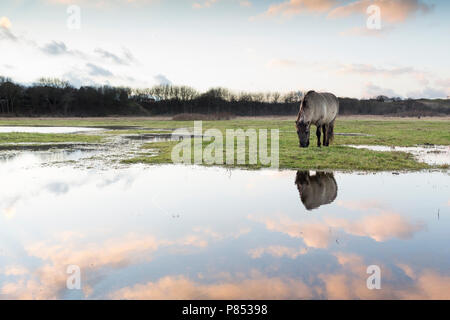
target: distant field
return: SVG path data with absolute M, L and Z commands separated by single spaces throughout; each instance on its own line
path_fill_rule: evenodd
M 433 168 L 426 164 L 417 162 L 410 154 L 402 152 L 378 152 L 366 150 L 358 150 L 344 146 L 349 144 L 360 145 L 406 146 L 425 145 L 445 145 L 450 146 L 450 119 L 445 117 L 428 119 L 406 118 L 393 118 L 353 116 L 339 118 L 336 125 L 336 133 L 356 133 L 367 134 L 372 136 L 343 136 L 337 135 L 330 148 L 316 148 L 316 136 L 311 133 L 311 148 L 301 150 L 298 146 L 298 139 L 295 131 L 294 118 L 285 117 L 239 118 L 227 121 L 203 121 L 203 129 L 216 128 L 223 132 L 227 129 L 280 129 L 280 168 L 299 169 L 326 169 L 379 171 L 384 170 L 416 170 Z M 129 127 L 124 133 L 140 133 L 153 132 L 159 129 L 192 128 L 193 121 L 173 121 L 168 118 L 131 118 L 0 118 L 0 125 L 45 126 L 80 126 L 121 127 L 120 130 L 113 130 L 110 134 L 120 134 L 124 127 Z M 73 141 L 96 142 L 100 141 L 100 136 L 90 133 L 88 138 L 86 135 L 59 135 L 43 134 L 39 135 L 7 134 L 0 134 L 0 144 L 10 142 L 50 142 Z M 149 163 L 153 164 L 170 163 L 170 155 L 174 142 L 164 142 L 144 145 L 143 155 L 133 159 L 127 159 L 127 163 Z M 155 157 L 146 156 L 145 151 L 150 148 L 159 150 L 159 155 Z M 247 168 L 259 168 L 264 166 L 257 164 Z M 444 166 L 435 168 L 448 168 Z

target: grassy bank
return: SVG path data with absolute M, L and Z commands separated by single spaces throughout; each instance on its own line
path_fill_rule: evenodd
M 411 146 L 428 144 L 443 145 L 450 145 L 450 122 L 446 120 L 392 119 L 377 118 L 359 119 L 338 119 L 336 126 L 336 133 L 351 133 L 364 134 L 369 136 L 345 136 L 337 135 L 330 148 L 316 148 L 316 136 L 311 133 L 311 148 L 300 150 L 294 124 L 294 120 L 246 118 L 227 121 L 203 121 L 203 130 L 214 128 L 218 129 L 225 135 L 226 129 L 280 129 L 280 168 L 299 169 L 326 169 L 379 171 L 384 170 L 416 170 L 433 168 L 426 164 L 417 162 L 410 154 L 401 152 L 381 152 L 345 147 L 349 144 L 358 145 Z M 113 118 L 67 119 L 0 119 L 0 125 L 41 125 L 64 126 L 129 127 L 126 131 L 120 130 L 112 130 L 109 134 L 125 134 L 155 132 L 165 132 L 157 129 L 193 128 L 193 121 L 156 120 L 149 118 Z M 101 137 L 93 135 L 0 134 L 0 142 L 99 142 Z M 143 155 L 132 159 L 124 160 L 128 163 L 145 163 L 156 164 L 171 163 L 171 152 L 175 142 L 150 143 L 143 147 Z M 246 166 L 248 168 L 259 168 L 265 165 L 259 164 Z M 154 155 L 149 149 L 158 151 L 158 156 Z M 204 148 L 210 143 L 204 143 Z M 316 131 L 314 127 L 312 133 Z
M 361 149 L 361 150 L 343 146 L 335 146 L 328 148 L 323 148 L 311 147 L 307 149 L 299 149 L 297 143 L 290 143 L 285 141 L 280 144 L 279 167 L 282 169 L 307 169 L 313 170 L 318 169 L 349 170 L 385 171 L 400 170 L 413 170 L 430 169 L 432 167 L 424 163 L 417 162 L 411 154 L 402 152 L 379 152 Z M 178 142 L 159 142 L 146 144 L 143 149 L 148 149 L 153 151 L 157 150 L 157 155 L 143 155 L 130 159 L 122 161 L 129 164 L 134 163 L 161 164 L 172 163 L 171 154 L 173 148 Z M 256 164 L 249 164 L 249 153 L 248 147 L 243 151 L 247 164 L 243 165 L 238 165 L 237 158 L 238 150 L 235 145 L 235 156 L 233 165 L 224 164 L 225 167 L 240 167 L 250 169 L 257 169 L 271 166 L 262 164 L 259 160 Z M 224 150 L 222 157 L 225 163 L 226 155 Z M 192 153 L 190 163 L 194 163 L 194 158 Z M 209 143 L 203 143 L 203 148 L 207 147 Z
M 336 133 L 359 133 L 371 135 L 373 137 L 354 137 L 336 136 L 335 145 L 352 144 L 362 144 L 396 146 L 410 146 L 427 144 L 450 145 L 450 121 L 446 120 L 395 119 L 379 117 L 375 118 L 371 117 L 366 119 L 338 119 L 336 125 Z M 193 126 L 193 121 L 155 120 L 151 118 L 129 118 L 124 117 L 120 118 L 0 118 L 0 126 L 51 126 L 106 127 L 111 128 L 115 126 L 120 127 L 131 127 L 128 133 L 146 132 L 146 129 L 172 129 Z M 241 128 L 245 130 L 249 128 L 262 129 L 280 129 L 283 138 L 296 138 L 294 119 L 286 120 L 262 118 L 238 119 L 229 121 L 203 121 L 203 129 L 217 128 L 221 130 Z

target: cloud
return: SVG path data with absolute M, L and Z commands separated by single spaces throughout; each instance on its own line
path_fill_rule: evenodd
M 114 75 L 108 70 L 96 65 L 91 63 L 87 63 L 86 66 L 88 69 L 88 71 L 89 75 L 94 76 L 110 77 Z
M 306 246 L 312 248 L 327 248 L 335 240 L 336 234 L 334 230 L 341 230 L 347 234 L 363 237 L 368 237 L 378 242 L 386 241 L 393 238 L 406 239 L 412 238 L 415 233 L 425 229 L 425 225 L 420 222 L 412 222 L 407 219 L 398 213 L 384 211 L 379 214 L 371 214 L 354 221 L 348 219 L 332 218 L 327 218 L 323 221 L 303 222 L 299 221 L 295 221 L 289 218 L 281 216 L 274 219 L 249 216 L 250 219 L 260 222 L 266 225 L 267 230 L 279 232 L 283 233 L 293 238 L 298 238 L 302 239 Z
M 59 55 L 72 54 L 72 52 L 68 50 L 68 49 L 65 43 L 61 41 L 53 41 L 41 47 L 41 51 L 49 55 Z
M 307 253 L 308 252 L 307 248 L 294 248 L 282 246 L 270 246 L 268 247 L 263 247 L 252 249 L 249 251 L 249 255 L 254 259 L 261 258 L 264 254 L 268 254 L 274 257 L 280 258 L 285 256 L 291 258 L 291 259 L 295 259 L 299 256 Z
M 397 97 L 402 96 L 391 89 L 387 88 L 383 88 L 376 85 L 370 82 L 366 84 L 364 89 L 363 96 L 368 97 L 375 97 L 381 95 L 383 95 L 391 97 Z
M 332 239 L 332 235 L 328 226 L 321 222 L 309 222 L 307 223 L 294 221 L 285 217 L 279 217 L 276 219 L 253 217 L 251 215 L 250 219 L 261 222 L 266 225 L 267 230 L 284 233 L 293 238 L 301 238 L 307 247 L 316 248 L 327 248 Z
M 9 40 L 12 41 L 18 41 L 18 38 L 11 30 L 12 25 L 8 17 L 1 17 L 0 20 L 0 40 L 3 39 Z
M 101 56 L 102 58 L 110 60 L 115 63 L 123 65 L 124 64 L 129 64 L 126 61 L 114 54 L 110 52 L 100 48 L 96 48 L 98 49 L 95 49 L 95 52 Z
M 325 15 L 329 18 L 346 18 L 352 15 L 358 14 L 368 18 L 367 8 L 372 5 L 380 6 L 382 27 L 380 30 L 370 30 L 367 28 L 359 26 L 351 28 L 340 33 L 341 35 L 350 36 L 381 36 L 386 34 L 394 29 L 393 25 L 403 22 L 419 13 L 427 13 L 433 9 L 433 5 L 426 4 L 419 0 L 362 0 L 350 2 L 342 5 L 342 1 L 336 0 L 291 0 L 272 5 L 259 17 L 270 17 L 279 16 L 287 18 L 297 15 L 306 13 L 321 14 Z M 250 21 L 256 18 L 251 16 Z
M 377 67 L 373 65 L 367 64 L 344 64 L 339 67 L 338 72 L 343 73 L 353 74 L 370 75 L 375 75 L 388 76 L 390 77 L 395 76 L 406 75 L 425 76 L 424 72 L 419 71 L 412 67 L 399 67 L 389 68 Z
M 24 248 L 29 257 L 42 262 L 40 266 L 31 270 L 21 266 L 9 266 L 0 270 L 0 274 L 8 276 L 15 276 L 13 281 L 7 278 L 0 286 L 0 295 L 4 295 L 8 299 L 62 299 L 65 293 L 67 276 L 66 271 L 68 265 L 78 265 L 83 272 L 83 290 L 85 298 L 89 298 L 94 291 L 96 285 L 106 270 L 121 269 L 128 266 L 151 261 L 155 252 L 161 248 L 173 248 L 177 249 L 194 247 L 201 248 L 207 245 L 203 238 L 188 235 L 172 241 L 157 238 L 151 235 L 139 234 L 129 234 L 116 238 L 107 239 L 100 242 L 86 243 L 85 235 L 71 231 L 62 232 L 47 240 L 33 243 Z
M 337 270 L 332 273 L 318 273 L 310 278 L 311 285 L 295 278 L 283 277 L 269 277 L 255 270 L 248 275 L 241 274 L 236 276 L 226 274 L 209 277 L 219 279 L 214 282 L 210 281 L 203 283 L 196 279 L 192 279 L 183 275 L 169 275 L 153 281 L 122 288 L 110 294 L 109 298 L 115 299 L 140 300 L 173 300 L 177 299 L 188 300 L 196 299 L 207 300 L 235 300 L 244 298 L 253 300 L 280 299 L 342 299 L 346 300 L 367 299 L 434 299 L 448 300 L 450 296 L 450 277 L 431 270 L 424 270 L 420 272 L 413 272 L 411 267 L 404 264 L 401 269 L 407 276 L 413 273 L 414 277 L 411 282 L 406 284 L 397 282 L 392 276 L 393 272 L 387 267 L 378 263 L 382 271 L 382 290 L 369 290 L 366 284 L 368 276 L 366 272 L 368 265 L 361 256 L 351 253 L 339 252 L 334 255 L 337 263 Z M 407 274 L 404 270 L 409 270 Z
M 5 282 L 0 291 L 10 299 L 60 299 L 65 290 L 67 275 L 65 271 L 68 265 L 77 265 L 84 271 L 83 288 L 88 288 L 98 280 L 98 272 L 105 268 L 120 268 L 140 260 L 151 260 L 150 254 L 156 251 L 160 245 L 165 245 L 164 241 L 159 241 L 150 236 L 138 237 L 131 235 L 116 241 L 112 240 L 99 245 L 90 245 L 84 246 L 73 241 L 74 237 L 67 237 L 63 239 L 58 239 L 54 244 L 47 242 L 41 242 L 35 243 L 25 248 L 29 256 L 43 260 L 45 263 L 31 274 L 23 268 L 7 269 L 8 273 L 14 272 L 23 276 L 16 282 Z M 34 277 L 26 278 L 32 274 Z
M 312 298 L 313 291 L 300 280 L 294 279 L 264 276 L 257 273 L 246 279 L 238 279 L 216 283 L 205 284 L 194 281 L 182 275 L 164 277 L 156 281 L 124 288 L 117 291 L 111 294 L 111 298 L 116 299 L 139 299 L 150 300 L 183 299 L 188 300 L 193 299 L 212 300 L 230 300 L 246 298 L 259 300 L 270 299 L 305 299 Z
M 427 98 L 432 99 L 441 98 L 445 98 L 450 94 L 450 90 L 448 88 L 447 90 L 443 89 L 437 89 L 429 87 L 426 87 L 425 89 L 408 92 L 407 95 L 410 98 L 418 99 L 421 98 Z
M 25 267 L 18 265 L 14 265 L 10 266 L 7 266 L 2 270 L 0 272 L 7 276 L 18 276 L 27 274 L 29 272 Z
M 0 28 L 9 29 L 11 29 L 12 25 L 12 24 L 8 17 L 3 16 L 1 17 L 0 18 Z
M 440 79 L 436 81 L 436 85 L 440 86 L 444 88 L 450 89 L 450 78 L 445 78 L 447 79 Z
M 217 2 L 217 0 L 208 0 L 201 2 L 196 2 L 192 4 L 193 8 L 197 9 L 208 8 L 212 6 L 213 4 Z
M 272 59 L 267 63 L 267 67 L 272 68 L 286 68 L 295 67 L 297 64 L 297 62 L 293 60 L 285 59 Z
M 161 74 L 159 74 L 155 76 L 154 79 L 157 83 L 159 85 L 171 85 L 172 83 L 167 77 Z
M 3 210 L 3 214 L 6 220 L 10 220 L 14 218 L 16 214 L 16 210 L 15 208 L 10 206 L 4 209 Z
M 336 0 L 292 0 L 276 4 L 271 5 L 265 13 L 264 16 L 274 16 L 279 15 L 288 17 L 300 14 L 305 12 L 322 13 L 326 12 L 333 8 L 336 4 Z
M 366 283 L 367 278 L 366 269 L 369 264 L 365 263 L 361 257 L 355 254 L 339 252 L 335 254 L 336 259 L 341 268 L 334 273 L 322 274 L 318 276 L 323 282 L 324 288 L 319 288 L 323 296 L 330 300 L 339 299 L 350 300 L 363 299 L 392 299 L 396 300 L 400 299 L 409 300 L 415 299 L 420 300 L 446 300 L 450 299 L 450 277 L 447 275 L 443 275 L 431 270 L 424 270 L 421 272 L 417 272 L 410 266 L 406 264 L 397 264 L 397 266 L 406 276 L 411 278 L 412 282 L 405 284 L 395 282 L 392 276 L 392 271 L 386 266 L 379 264 L 382 272 L 382 290 L 367 290 Z
M 120 65 L 129 65 L 130 63 L 135 61 L 135 59 L 131 52 L 127 49 L 123 47 L 123 57 L 119 57 L 119 56 L 113 53 L 103 49 L 99 48 L 97 48 L 94 52 L 101 56 L 101 58 L 105 59 Z
M 77 4 L 85 6 L 87 5 L 93 7 L 99 8 L 103 8 L 108 6 L 129 5 L 135 5 L 137 6 L 156 3 L 159 0 L 107 0 L 109 1 L 101 0 L 77 0 Z M 74 4 L 74 0 L 41 0 L 41 1 L 52 4 L 69 5 Z
M 366 11 L 369 6 L 375 5 L 381 8 L 381 20 L 390 23 L 397 23 L 402 22 L 418 13 L 428 13 L 433 7 L 418 0 L 359 0 L 361 1 L 352 2 L 346 5 L 340 6 L 332 10 L 327 16 L 331 18 L 341 18 L 356 14 L 367 15 Z
M 341 200 L 337 201 L 337 205 L 348 209 L 360 211 L 364 211 L 372 209 L 384 209 L 385 207 L 380 201 L 367 199 L 369 200 L 361 201 L 347 201 Z
M 391 25 L 388 26 L 384 26 L 380 29 L 370 29 L 366 27 L 354 27 L 343 31 L 339 33 L 342 36 L 371 36 L 380 37 L 385 35 L 396 29 Z
M 366 216 L 356 221 L 351 221 L 344 219 L 327 219 L 326 223 L 329 227 L 342 229 L 349 234 L 359 236 L 369 237 L 378 242 L 382 242 L 394 238 L 405 239 L 409 239 L 413 237 L 415 233 L 425 229 L 425 225 L 420 222 L 412 222 L 399 214 L 391 212 L 381 212 L 383 213 Z

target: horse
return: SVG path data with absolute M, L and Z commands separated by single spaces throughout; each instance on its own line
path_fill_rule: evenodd
M 321 128 L 323 132 L 323 145 L 328 147 L 330 142 L 334 137 L 334 128 L 335 120 L 339 112 L 339 103 L 338 99 L 334 94 L 328 93 L 319 93 L 314 91 L 310 91 L 305 94 L 302 100 L 296 122 L 297 133 L 299 140 L 299 145 L 301 148 L 305 148 L 309 147 L 310 135 L 310 128 L 313 123 L 317 128 L 316 133 L 318 141 L 317 143 L 318 147 L 321 147 Z
M 320 206 L 332 203 L 336 199 L 338 187 L 335 179 L 333 173 L 322 172 L 318 172 L 313 176 L 310 175 L 309 171 L 297 171 L 295 183 L 299 192 L 300 197 L 303 204 L 308 211 L 319 208 Z

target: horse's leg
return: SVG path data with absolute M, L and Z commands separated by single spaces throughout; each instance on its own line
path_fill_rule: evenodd
M 327 127 L 326 125 L 322 125 L 323 135 L 323 144 L 324 146 L 328 146 L 328 136 Z
M 321 145 L 321 126 L 319 125 L 318 124 L 316 132 L 317 138 L 317 144 L 320 149 Z

